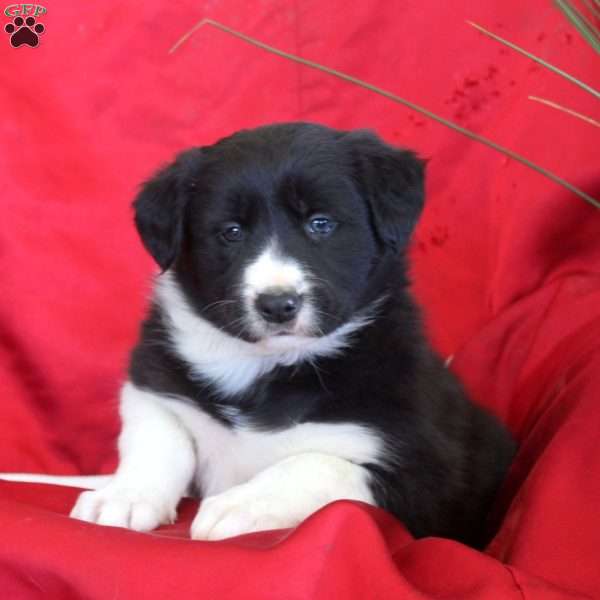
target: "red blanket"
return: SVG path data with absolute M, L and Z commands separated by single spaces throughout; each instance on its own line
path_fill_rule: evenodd
M 453 366 L 476 400 L 504 418 L 522 446 L 498 503 L 498 534 L 484 554 L 444 539 L 413 540 L 400 523 L 378 509 L 344 501 L 328 506 L 293 531 L 262 533 L 216 543 L 189 541 L 187 531 L 197 504 L 184 501 L 177 524 L 146 534 L 88 524 L 66 518 L 78 491 L 54 486 L 0 483 L 0 588 L 3 598 L 127 598 L 360 599 L 373 598 L 550 599 L 600 597 L 600 212 L 569 192 L 523 166 L 383 98 L 258 50 L 215 30 L 202 29 L 171 55 L 168 49 L 202 17 L 211 17 L 277 46 L 378 84 L 518 151 L 600 199 L 599 133 L 596 127 L 528 99 L 528 94 L 546 98 L 598 118 L 597 99 L 475 31 L 464 22 L 468 18 L 522 45 L 599 88 L 598 58 L 548 0 L 479 2 L 303 0 L 107 3 L 98 0 L 82 3 L 52 1 L 37 19 L 46 27 L 38 47 L 10 47 L 8 32 L 0 42 L 0 180 L 0 470 L 63 473 L 109 472 L 115 466 L 117 392 L 145 303 L 152 266 L 135 235 L 129 204 L 139 182 L 182 147 L 210 142 L 237 129 L 273 121 L 312 120 L 343 128 L 372 127 L 390 141 L 417 149 L 428 162 L 428 205 L 414 241 L 414 280 L 431 338 L 443 355 L 454 355 Z

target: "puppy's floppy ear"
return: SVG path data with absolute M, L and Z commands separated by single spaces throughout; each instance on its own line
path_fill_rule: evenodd
M 381 141 L 374 133 L 367 130 L 359 130 L 347 133 L 344 137 L 346 143 L 350 143 L 355 177 L 358 185 L 368 202 L 375 231 L 380 242 L 394 251 L 398 251 L 406 245 L 423 208 L 424 198 L 424 178 L 425 162 L 409 150 L 396 148 Z
M 191 165 L 197 165 L 202 150 L 198 148 L 180 154 L 173 163 L 163 168 L 151 179 L 146 182 L 133 203 L 136 227 L 145 247 L 164 272 L 169 268 L 177 257 L 182 245 L 184 228 L 183 223 L 187 200 L 190 189 L 194 184 L 192 180 Z

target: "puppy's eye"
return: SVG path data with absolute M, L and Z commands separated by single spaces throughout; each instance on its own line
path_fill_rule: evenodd
M 243 240 L 244 236 L 244 232 L 242 228 L 239 224 L 235 223 L 230 223 L 221 231 L 221 236 L 225 241 L 230 242 L 239 242 Z
M 331 234 L 335 229 L 337 227 L 337 223 L 328 217 L 319 215 L 313 217 L 309 220 L 307 224 L 307 228 L 310 233 L 314 235 L 321 236 L 327 236 Z

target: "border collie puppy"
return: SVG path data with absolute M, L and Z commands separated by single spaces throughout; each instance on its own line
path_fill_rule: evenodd
M 116 473 L 105 487 L 81 494 L 71 514 L 74 518 L 146 531 L 173 520 L 181 496 L 194 490 L 204 498 L 190 530 L 193 539 L 214 540 L 259 530 L 292 527 L 327 503 L 340 499 L 358 500 L 390 510 L 416 536 L 446 536 L 480 548 L 488 540 L 487 514 L 516 449 L 510 435 L 495 418 L 469 401 L 462 388 L 425 341 L 418 311 L 409 293 L 405 250 L 423 204 L 423 164 L 412 152 L 387 145 L 368 131 L 339 131 L 313 124 L 292 122 L 239 132 L 211 146 L 188 150 L 146 183 L 134 203 L 136 224 L 143 243 L 162 270 L 121 395 L 120 462 Z

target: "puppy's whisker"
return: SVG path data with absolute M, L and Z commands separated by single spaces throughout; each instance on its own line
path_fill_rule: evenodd
M 338 319 L 340 318 L 336 316 L 323 310 L 316 307 L 314 309 L 315 313 L 319 316 L 325 316 L 332 319 Z
M 340 320 L 339 316 L 334 315 L 316 307 L 313 308 L 313 309 L 317 317 L 326 317 L 332 320 L 335 324 L 339 324 Z M 318 331 L 319 335 L 324 335 L 322 328 L 315 322 L 314 326 Z
M 245 327 L 245 317 L 240 317 L 231 321 L 226 324 L 226 327 L 231 329 L 233 330 L 239 326 L 241 325 L 242 326 L 241 331 L 243 331 Z
M 328 395 L 332 395 L 330 391 L 326 386 L 323 380 L 320 368 L 317 365 L 315 360 L 309 358 L 308 362 L 309 364 L 314 370 L 321 387 Z M 323 373 L 325 373 L 324 370 Z
M 212 309 L 223 306 L 234 304 L 236 304 L 236 300 L 220 300 L 212 303 L 206 306 L 201 310 L 201 314 L 203 314 L 207 312 Z
M 319 277 L 312 274 L 309 274 L 307 278 L 310 283 L 316 283 L 321 284 L 325 287 L 327 288 L 334 293 L 336 292 L 336 289 L 331 282 Z

